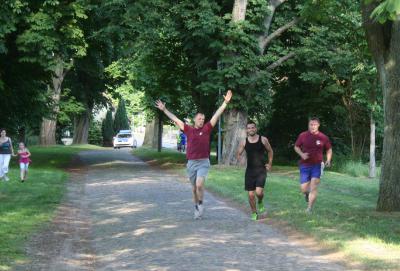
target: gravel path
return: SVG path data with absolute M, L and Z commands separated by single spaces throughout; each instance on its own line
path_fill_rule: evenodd
M 205 199 L 206 212 L 203 220 L 193 221 L 193 205 L 191 201 L 191 188 L 189 184 L 177 181 L 177 177 L 165 172 L 155 170 L 131 155 L 127 150 L 83 151 L 79 156 L 84 166 L 73 175 L 68 187 L 68 193 L 64 205 L 60 207 L 54 223 L 45 231 L 34 238 L 28 248 L 28 253 L 33 259 L 30 263 L 20 266 L 15 270 L 112 270 L 121 271 L 126 270 L 183 271 L 210 270 L 214 271 L 285 270 L 346 270 L 346 268 L 318 253 L 291 241 L 276 229 L 262 223 L 250 221 L 247 214 L 230 206 L 206 192 Z

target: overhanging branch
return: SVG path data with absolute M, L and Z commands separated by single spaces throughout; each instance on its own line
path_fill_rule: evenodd
M 273 32 L 273 33 L 267 36 L 261 36 L 259 39 L 259 46 L 261 53 L 262 54 L 263 54 L 266 47 L 270 42 L 295 25 L 300 21 L 300 18 L 296 17 L 291 21 L 287 23 Z
M 280 58 L 273 63 L 267 67 L 268 72 L 269 71 L 273 71 L 272 70 L 278 67 L 286 61 L 295 56 L 296 54 L 293 52 L 290 53 Z

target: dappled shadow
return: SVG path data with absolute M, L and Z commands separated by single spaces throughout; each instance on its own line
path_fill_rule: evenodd
M 163 172 L 157 172 L 134 159 L 130 160 L 125 158 L 110 162 L 98 156 L 90 164 L 90 172 L 86 188 L 86 197 L 93 221 L 92 228 L 92 243 L 96 256 L 96 270 L 247 270 L 344 270 L 342 266 L 333 263 L 325 257 L 298 244 L 294 244 L 276 230 L 261 223 L 254 223 L 243 213 L 208 194 L 206 198 L 206 211 L 204 219 L 199 221 L 193 221 L 193 205 L 191 201 L 191 185 L 179 183 L 175 177 Z

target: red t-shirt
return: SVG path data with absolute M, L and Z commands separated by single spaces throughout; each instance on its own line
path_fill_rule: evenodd
M 331 143 L 329 139 L 326 135 L 321 132 L 314 134 L 308 131 L 301 133 L 296 141 L 295 146 L 299 147 L 303 152 L 309 154 L 309 158 L 306 160 L 300 159 L 300 163 L 307 166 L 321 163 L 323 160 L 323 153 L 324 149 L 328 150 L 332 148 Z
M 211 132 L 213 127 L 209 121 L 201 128 L 195 128 L 191 126 L 184 124 L 184 132 L 187 137 L 187 150 L 186 155 L 188 160 L 208 159 L 210 154 L 210 138 Z

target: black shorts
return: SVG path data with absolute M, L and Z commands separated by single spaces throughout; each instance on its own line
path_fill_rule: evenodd
M 245 190 L 248 191 L 252 191 L 256 190 L 256 187 L 259 187 L 264 188 L 266 180 L 267 174 L 266 167 L 261 167 L 263 168 L 248 168 L 246 169 L 245 178 Z

